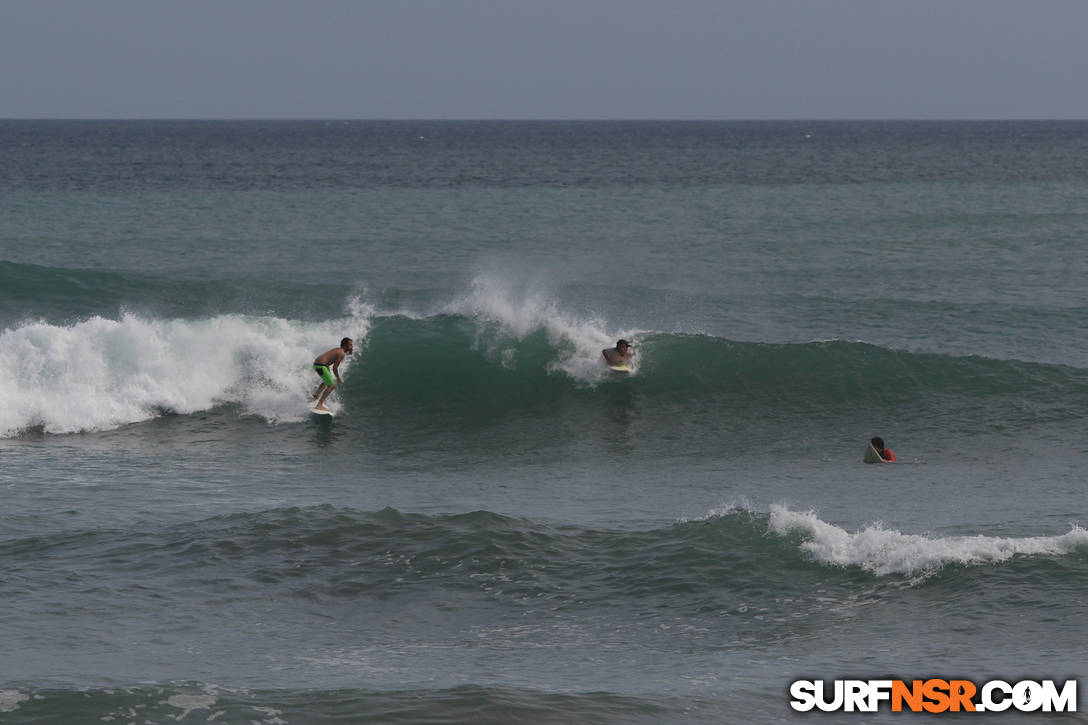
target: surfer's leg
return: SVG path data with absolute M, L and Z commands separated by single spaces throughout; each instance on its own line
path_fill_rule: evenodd
M 335 385 L 331 386 L 328 386 L 323 395 L 321 395 L 320 399 L 315 406 L 316 409 L 326 409 L 324 405 L 326 400 L 335 388 Z
M 333 378 L 333 373 L 329 371 L 329 366 L 323 365 L 313 365 L 313 371 L 318 373 L 318 377 L 321 378 L 321 383 L 316 391 L 313 391 L 313 401 L 309 402 L 317 401 L 323 387 L 330 390 L 325 391 L 325 396 L 329 395 L 337 382 Z M 324 402 L 325 398 L 321 397 L 321 401 Z M 319 408 L 322 403 L 318 403 Z

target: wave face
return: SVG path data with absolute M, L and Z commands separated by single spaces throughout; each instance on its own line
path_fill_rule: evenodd
M 59 530 L 9 538 L 0 543 L 0 565 L 10 571 L 9 647 L 26 653 L 25 672 L 53 672 L 53 683 L 104 657 L 121 683 L 149 677 L 132 658 L 107 651 L 67 652 L 61 643 L 86 636 L 112 642 L 112 629 L 128 622 L 125 636 L 145 638 L 157 685 L 79 690 L 81 706 L 106 718 L 131 707 L 153 720 L 199 712 L 202 719 L 263 720 L 256 711 L 299 718 L 339 711 L 381 719 L 396 709 L 410 722 L 486 704 L 482 722 L 534 716 L 628 722 L 695 711 L 722 712 L 727 703 L 691 682 L 684 691 L 662 692 L 653 685 L 654 661 L 680 655 L 734 681 L 752 674 L 751 651 L 783 647 L 800 655 L 816 633 L 846 628 L 862 640 L 877 636 L 902 616 L 982 622 L 994 606 L 1029 589 L 1046 589 L 1051 617 L 1072 617 L 1081 607 L 1082 582 L 1088 571 L 1088 532 L 1078 526 L 1040 536 L 1003 536 L 984 529 L 968 536 L 901 532 L 875 522 L 852 531 L 811 512 L 773 505 L 768 512 L 733 505 L 669 525 L 613 527 L 563 525 L 486 511 L 433 515 L 319 505 L 227 514 L 166 525 L 153 523 Z M 14 685 L 0 692 L 0 707 L 21 717 L 59 718 L 75 704 L 64 684 Z M 191 662 L 170 655 L 182 640 L 221 664 L 218 678 L 192 683 Z M 617 653 L 592 693 L 583 692 L 581 670 L 562 665 Z M 252 641 L 269 620 L 296 621 L 273 638 Z M 22 639 L 41 612 L 50 612 L 56 626 Z M 729 706 L 767 708 L 761 690 Z M 321 692 L 292 690 L 299 678 L 323 683 Z M 215 625 L 208 636 L 208 606 L 215 608 Z
M 408 514 L 389 508 L 373 512 L 323 505 L 231 514 L 176 524 L 70 530 L 8 539 L 0 545 L 0 563 L 13 570 L 9 626 L 13 651 L 26 651 L 26 672 L 69 673 L 107 655 L 115 677 L 131 683 L 146 675 L 127 658 L 81 651 L 59 660 L 62 642 L 83 636 L 104 637 L 123 622 L 132 622 L 129 635 L 147 638 L 156 681 L 170 684 L 194 676 L 186 660 L 169 657 L 175 641 L 194 642 L 226 669 L 218 682 L 225 687 L 289 688 L 299 675 L 328 689 L 370 687 L 377 691 L 354 703 L 380 703 L 405 683 L 429 682 L 435 689 L 423 694 L 453 708 L 447 688 L 486 681 L 500 690 L 520 683 L 536 692 L 509 695 L 539 705 L 542 691 L 579 692 L 579 670 L 564 671 L 560 662 L 590 659 L 600 652 L 630 652 L 598 681 L 598 695 L 555 702 L 562 708 L 675 709 L 677 702 L 655 694 L 645 701 L 622 696 L 626 692 L 658 692 L 644 682 L 658 654 L 709 659 L 722 677 L 742 677 L 753 649 L 796 644 L 800 652 L 816 632 L 846 627 L 862 640 L 886 632 L 887 621 L 923 609 L 923 618 L 983 621 L 994 606 L 1043 581 L 1052 617 L 1073 616 L 1081 606 L 1081 585 L 1088 570 L 1088 532 L 1077 526 L 1042 536 L 908 534 L 874 523 L 853 531 L 806 512 L 775 505 L 768 513 L 736 506 L 666 526 L 617 528 L 559 525 L 484 511 L 447 515 Z M 172 685 L 164 690 L 192 709 L 209 708 L 221 695 Z M 297 620 L 298 629 L 238 650 L 270 620 Z M 24 641 L 19 628 L 30 625 L 43 610 L 56 617 L 54 628 Z M 16 690 L 6 693 L 10 707 L 33 711 L 46 703 Z M 505 669 L 516 662 L 523 666 L 530 651 L 536 664 L 512 678 Z M 209 604 L 215 607 L 215 637 L 204 636 Z M 241 708 L 254 701 L 226 696 L 217 707 Z M 100 693 L 99 708 L 116 702 Z M 238 675 L 225 675 L 236 660 Z
M 876 523 L 852 531 L 825 521 L 816 513 L 773 504 L 766 513 L 744 506 L 730 506 L 661 528 L 608 529 L 550 525 L 533 520 L 482 511 L 441 515 L 407 514 L 390 507 L 374 513 L 323 505 L 215 517 L 166 528 L 74 530 L 2 542 L 0 556 L 10 562 L 84 550 L 84 576 L 125 578 L 133 571 L 152 575 L 218 569 L 241 587 L 272 587 L 298 598 L 349 597 L 440 588 L 494 593 L 513 600 L 553 599 L 558 606 L 581 606 L 586 600 L 603 606 L 629 598 L 679 598 L 700 594 L 701 582 L 742 589 L 771 578 L 771 590 L 805 589 L 804 583 L 790 581 L 803 572 L 823 577 L 831 573 L 843 581 L 903 576 L 917 584 L 949 567 L 1005 566 L 1021 561 L 1038 570 L 1067 558 L 1074 567 L 1088 566 L 1088 531 L 1078 526 L 1051 537 L 1003 537 L 981 532 L 968 537 L 904 533 Z M 1072 575 L 1053 568 L 1054 576 Z
M 423 414 L 446 416 L 445 422 L 492 422 L 513 416 L 556 417 L 626 400 L 663 412 L 706 411 L 726 405 L 732 416 L 799 421 L 881 414 L 909 414 L 947 425 L 1016 427 L 1076 420 L 1088 403 L 1088 370 L 1060 365 L 894 350 L 863 342 L 839 340 L 788 344 L 741 342 L 708 335 L 608 329 L 598 321 L 567 317 L 543 304 L 497 316 L 458 302 L 430 314 L 378 313 L 355 299 L 341 318 L 319 322 L 270 316 L 232 314 L 198 318 L 154 318 L 124 311 L 118 318 L 97 316 L 70 323 L 26 322 L 0 332 L 1 436 L 9 437 L 35 427 L 53 434 L 105 430 L 167 414 L 192 415 L 224 406 L 277 423 L 302 420 L 300 404 L 317 381 L 308 367 L 313 358 L 345 334 L 357 339 L 357 354 L 345 364 L 339 403 L 359 417 L 387 415 L 403 420 Z M 633 374 L 619 379 L 601 364 L 600 350 L 622 335 L 634 341 Z
M 974 622 L 996 603 L 1043 583 L 1052 617 L 1070 616 L 1080 608 L 1081 585 L 1088 572 L 1088 532 L 1078 526 L 1054 535 L 1028 537 L 907 534 L 874 523 L 853 531 L 823 520 L 817 513 L 773 505 L 768 513 L 734 506 L 664 527 L 612 529 L 558 525 L 482 511 L 453 515 L 407 514 L 390 508 L 372 512 L 323 505 L 226 515 L 169 526 L 77 530 L 12 539 L 0 543 L 0 565 L 10 566 L 17 603 L 7 619 L 14 628 L 40 610 L 68 616 L 97 612 L 90 634 L 115 625 L 116 612 L 158 623 L 145 635 L 167 647 L 179 633 L 202 629 L 209 596 L 214 598 L 223 635 L 203 644 L 209 655 L 231 663 L 233 631 L 245 633 L 271 615 L 335 623 L 334 633 L 311 629 L 301 640 L 286 633 L 264 647 L 248 647 L 243 656 L 269 662 L 252 684 L 243 674 L 212 683 L 187 680 L 160 663 L 157 684 L 68 689 L 61 685 L 9 686 L 0 692 L 0 712 L 21 722 L 62 721 L 78 716 L 109 720 L 136 712 L 142 721 L 304 722 L 345 717 L 385 722 L 425 722 L 434 718 L 483 722 L 618 722 L 705 721 L 727 712 L 758 720 L 768 705 L 762 693 L 723 698 L 694 683 L 690 692 L 626 691 L 653 669 L 654 653 L 679 651 L 687 658 L 717 662 L 715 677 L 745 678 L 752 648 L 799 646 L 816 632 L 841 626 L 860 632 L 923 606 Z M 617 689 L 585 692 L 562 676 L 562 662 L 630 648 L 635 641 L 647 653 L 608 661 Z M 529 651 L 542 660 L 545 673 L 509 678 L 502 668 Z M 323 689 L 290 689 L 298 676 L 327 682 Z M 410 627 L 408 642 L 390 638 L 386 626 Z M 720 663 L 723 652 L 741 655 L 742 664 Z M 454 672 L 494 684 L 461 684 Z M 53 637 L 78 636 L 61 623 Z M 429 689 L 403 685 L 433 678 Z M 167 621 L 150 614 L 170 610 Z
M 72 577 L 102 582 L 95 595 L 107 601 L 139 586 L 131 573 L 153 578 L 167 576 L 183 582 L 194 576 L 218 576 L 237 597 L 251 588 L 272 595 L 313 601 L 365 597 L 424 600 L 433 595 L 463 592 L 471 600 L 503 602 L 508 606 L 580 611 L 587 607 L 648 606 L 662 616 L 672 606 L 692 606 L 708 597 L 728 601 L 756 588 L 779 595 L 805 596 L 818 581 L 844 587 L 883 579 L 936 588 L 955 585 L 961 569 L 991 570 L 996 579 L 1026 575 L 1053 577 L 1056 589 L 1069 585 L 1088 564 L 1088 533 L 1078 525 L 1052 536 L 1012 537 L 981 533 L 964 537 L 904 533 L 875 522 L 853 531 L 821 519 L 817 513 L 773 505 L 768 512 L 733 506 L 662 528 L 607 529 L 556 525 L 484 511 L 444 515 L 406 514 L 390 508 L 371 513 L 325 505 L 229 515 L 167 527 L 81 530 L 6 540 L 0 547 L 3 561 L 32 563 L 61 557 L 73 562 Z M 56 588 L 46 571 L 30 565 L 19 578 L 27 591 L 50 592 Z M 174 594 L 184 600 L 189 594 L 179 589 Z

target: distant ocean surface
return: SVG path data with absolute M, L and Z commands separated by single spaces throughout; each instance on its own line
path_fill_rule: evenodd
M 819 717 L 790 709 L 793 679 L 1080 679 L 1080 713 L 1030 715 L 1031 723 L 1088 722 L 1088 476 L 1088 122 L 125 122 L 0 121 L 0 723 L 655 723 L 912 722 L 925 716 L 886 712 Z M 348 335 L 357 341 L 327 419 L 308 414 L 313 359 Z M 603 367 L 600 351 L 622 337 L 633 341 L 634 373 L 620 378 Z M 900 463 L 863 465 L 864 445 L 880 434 Z M 967 716 L 973 722 L 1023 722 L 1024 714 Z

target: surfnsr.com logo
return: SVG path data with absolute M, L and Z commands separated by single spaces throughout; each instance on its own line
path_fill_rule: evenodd
M 876 712 L 886 706 L 893 712 L 1003 712 L 1011 709 L 1022 712 L 1077 712 L 1077 680 L 1067 680 L 1060 687 L 1052 680 L 1008 682 L 1000 680 L 989 681 L 979 686 L 970 680 L 929 678 L 925 680 L 836 680 L 829 684 L 821 680 L 796 680 L 790 686 L 790 705 L 795 711 L 806 712 L 816 710 L 827 712 Z

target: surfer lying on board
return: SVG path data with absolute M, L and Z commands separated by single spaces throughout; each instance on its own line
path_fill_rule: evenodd
M 601 351 L 608 365 L 615 366 L 626 364 L 630 359 L 629 344 L 625 339 L 618 340 L 615 348 L 605 349 Z
M 315 409 L 325 411 L 329 410 L 324 405 L 325 401 L 338 384 L 343 382 L 338 372 L 339 366 L 346 356 L 353 352 L 353 342 L 351 338 L 346 337 L 341 340 L 339 347 L 330 350 L 317 357 L 314 362 L 314 369 L 322 381 L 314 393 L 311 403 L 316 402 Z
M 892 462 L 896 461 L 895 455 L 891 450 L 886 448 L 883 439 L 880 437 L 873 437 L 870 442 L 884 461 L 888 462 Z

